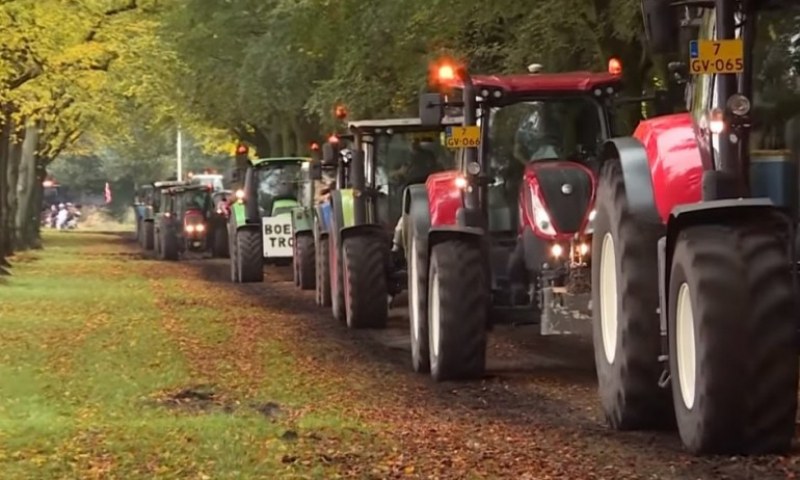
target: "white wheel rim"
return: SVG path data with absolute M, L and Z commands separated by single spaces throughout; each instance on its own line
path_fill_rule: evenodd
M 430 309 L 429 318 L 429 326 L 431 334 L 431 351 L 433 358 L 438 358 L 440 347 L 439 343 L 440 335 L 440 313 L 439 290 L 439 283 L 438 272 L 436 272 L 430 280 L 431 282 L 431 294 L 429 300 Z
M 695 403 L 696 385 L 696 358 L 693 311 L 689 286 L 684 282 L 679 288 L 676 310 L 676 337 L 677 363 L 680 389 L 683 402 L 687 409 L 691 409 Z
M 600 265 L 600 320 L 604 354 L 609 365 L 614 362 L 616 353 L 618 330 L 618 302 L 617 293 L 616 260 L 613 237 L 607 232 L 602 242 Z
M 416 248 L 416 242 L 412 237 L 411 246 L 411 259 L 409 277 L 411 280 L 411 288 L 409 302 L 411 325 L 412 342 L 419 343 L 419 323 L 420 323 L 418 307 L 419 291 L 419 287 L 417 279 L 418 263 Z

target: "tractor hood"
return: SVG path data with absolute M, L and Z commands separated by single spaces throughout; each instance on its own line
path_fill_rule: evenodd
M 537 197 L 538 203 L 530 196 L 524 208 L 529 209 L 535 208 L 532 204 L 538 204 L 545 209 L 558 236 L 582 232 L 588 220 L 589 214 L 593 208 L 596 182 L 594 172 L 581 163 L 573 161 L 555 159 L 534 161 L 525 166 L 525 184 L 529 189 L 530 194 Z

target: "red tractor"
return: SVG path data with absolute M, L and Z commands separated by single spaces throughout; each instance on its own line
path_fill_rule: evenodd
M 589 282 L 597 164 L 600 148 L 611 136 L 612 101 L 621 88 L 620 72 L 539 73 L 540 65 L 531 65 L 529 74 L 501 76 L 470 76 L 463 67 L 444 64 L 439 70 L 439 81 L 449 92 L 460 91 L 461 102 L 438 93 L 422 95 L 419 112 L 424 125 L 438 125 L 447 109 L 457 109 L 451 116 L 463 115 L 463 126 L 447 128 L 445 142 L 457 150 L 458 169 L 430 175 L 425 185 L 408 187 L 405 201 L 412 361 L 415 371 L 430 371 L 435 380 L 474 378 L 483 374 L 485 367 L 486 333 L 495 317 L 514 311 L 539 322 L 543 334 L 591 332 Z
M 798 394 L 798 293 L 794 239 L 798 201 L 797 160 L 800 156 L 800 75 L 798 47 L 800 9 L 796 0 L 716 0 L 696 1 L 642 0 L 646 32 L 654 52 L 681 59 L 670 64 L 673 79 L 686 86 L 687 112 L 643 120 L 631 137 L 611 139 L 602 150 L 594 226 L 592 280 L 595 354 L 601 404 L 613 429 L 642 429 L 675 422 L 685 448 L 694 453 L 756 454 L 787 451 L 794 436 Z

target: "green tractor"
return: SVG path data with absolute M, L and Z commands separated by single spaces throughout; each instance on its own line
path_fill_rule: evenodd
M 265 263 L 281 265 L 291 265 L 294 252 L 294 235 L 292 225 L 292 212 L 298 207 L 309 201 L 309 190 L 311 186 L 308 173 L 311 158 L 302 157 L 278 157 L 251 160 L 244 174 L 243 188 L 236 191 L 230 214 L 229 227 L 231 279 L 237 283 L 263 282 L 263 267 Z
M 313 157 L 308 169 L 304 171 L 308 187 L 304 193 L 306 197 L 304 202 L 297 205 L 291 212 L 291 222 L 293 234 L 293 262 L 294 284 L 304 290 L 310 290 L 315 289 L 317 282 L 316 252 L 315 243 L 315 207 L 317 193 L 324 190 L 324 185 L 318 185 L 322 179 L 322 171 L 321 160 L 318 155 L 319 145 L 315 143 L 311 146 Z
M 353 149 L 337 148 L 337 144 L 327 144 L 323 157 L 322 166 L 338 161 L 336 188 L 320 209 L 328 252 L 322 251 L 319 266 L 327 263 L 330 285 L 331 305 L 334 317 L 344 322 L 351 328 L 383 328 L 387 323 L 390 300 L 405 289 L 406 281 L 404 245 L 401 217 L 405 189 L 410 185 L 425 182 L 429 174 L 454 167 L 454 156 L 441 145 L 441 135 L 448 126 L 459 125 L 455 119 L 447 119 L 438 127 L 423 126 L 418 118 L 350 121 L 349 130 L 353 136 Z

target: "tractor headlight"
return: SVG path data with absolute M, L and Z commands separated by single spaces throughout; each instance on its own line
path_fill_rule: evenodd
M 195 230 L 195 226 L 193 225 L 186 225 L 185 227 L 185 231 L 188 233 L 193 233 Z
M 237 189 L 235 193 L 237 200 L 242 201 L 244 200 L 245 194 L 244 190 L 240 189 Z
M 584 233 L 589 234 L 593 233 L 594 227 L 594 221 L 596 217 L 596 211 L 594 208 L 589 214 L 587 224 L 585 228 Z
M 205 231 L 205 227 L 203 224 L 199 224 L 195 226 L 195 231 L 199 233 Z
M 563 247 L 559 244 L 555 244 L 551 246 L 550 252 L 552 256 L 556 258 L 560 258 L 563 253 Z
M 590 249 L 588 243 L 581 243 L 578 247 L 577 249 L 580 255 L 584 256 L 588 254 Z
M 546 235 L 556 235 L 556 232 L 549 215 L 535 192 L 531 195 L 532 201 L 532 206 L 533 218 L 536 228 Z

